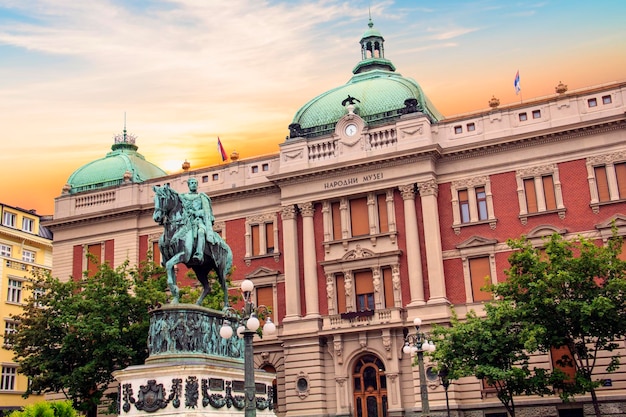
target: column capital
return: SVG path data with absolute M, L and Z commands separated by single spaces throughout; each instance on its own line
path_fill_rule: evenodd
M 403 200 L 410 200 L 415 198 L 415 184 L 409 184 L 405 185 L 400 185 L 398 188 L 402 196 Z
M 425 181 L 418 184 L 418 189 L 421 197 L 428 196 L 433 196 L 437 197 L 438 191 L 438 185 L 434 179 L 430 179 L 432 180 Z
M 283 220 L 291 220 L 295 219 L 296 215 L 296 209 L 295 205 L 290 205 L 286 206 L 282 206 L 282 216 Z
M 312 202 L 306 202 L 304 203 L 298 204 L 298 207 L 302 216 L 305 217 L 312 217 L 314 214 L 314 206 Z

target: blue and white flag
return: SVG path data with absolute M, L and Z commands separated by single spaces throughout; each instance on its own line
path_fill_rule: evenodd
M 514 86 L 516 95 L 518 95 L 519 94 L 521 90 L 520 83 L 520 79 L 519 70 L 518 70 L 515 77 L 514 82 Z

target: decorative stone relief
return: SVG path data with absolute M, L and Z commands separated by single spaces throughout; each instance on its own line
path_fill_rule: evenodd
M 309 396 L 310 392 L 310 383 L 308 375 L 301 371 L 298 375 L 295 382 L 296 392 L 299 398 L 303 400 Z

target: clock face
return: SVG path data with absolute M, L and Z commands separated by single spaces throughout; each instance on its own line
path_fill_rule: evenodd
M 345 128 L 345 131 L 346 135 L 351 136 L 355 135 L 357 133 L 357 129 L 358 130 L 356 125 L 351 123 L 352 124 L 348 124 Z

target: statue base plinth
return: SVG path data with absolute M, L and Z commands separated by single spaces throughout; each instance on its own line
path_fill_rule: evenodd
M 222 313 L 194 305 L 178 304 L 166 306 L 151 312 L 150 334 L 148 344 L 150 354 L 144 365 L 132 366 L 113 374 L 119 384 L 119 416 L 132 417 L 148 413 L 164 417 L 183 415 L 188 416 L 209 416 L 234 417 L 243 415 L 245 408 L 243 342 L 236 336 L 228 340 L 222 340 L 218 333 L 223 319 Z M 273 397 L 272 382 L 276 375 L 255 369 L 255 381 L 257 408 L 257 417 L 275 417 L 272 401 Z

